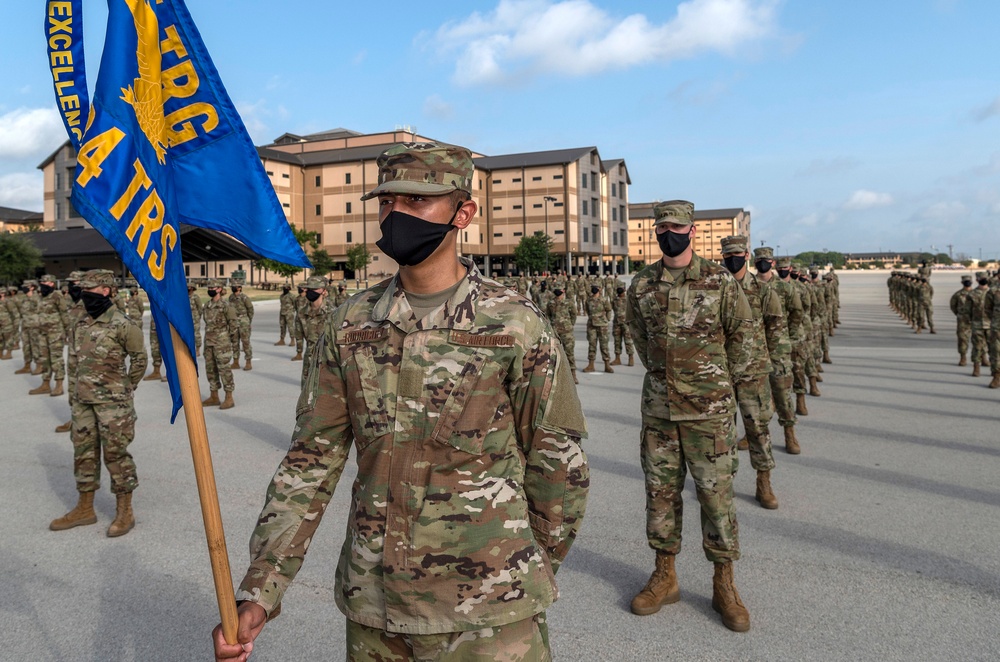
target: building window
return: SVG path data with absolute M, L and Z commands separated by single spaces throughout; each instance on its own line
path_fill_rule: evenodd
M 61 190 L 62 188 L 62 174 L 61 172 L 57 172 L 55 173 L 56 177 L 56 181 L 55 186 L 56 190 Z
M 288 179 L 290 178 L 290 175 L 286 173 L 283 173 L 281 178 Z
M 513 234 L 514 237 L 518 237 L 523 236 L 523 232 L 519 232 L 515 231 Z
M 184 270 L 185 268 L 185 275 L 186 277 L 190 277 L 190 265 L 185 265 Z
M 478 210 L 478 214 L 481 218 L 483 215 L 483 207 L 479 207 Z
M 346 242 L 348 243 L 352 243 L 352 231 L 347 231 L 346 234 Z
M 565 204 L 561 202 L 557 202 L 552 206 L 557 207 L 563 207 L 564 205 Z
M 320 187 L 321 185 L 321 176 L 315 176 L 315 185 L 316 187 Z
M 582 172 L 581 177 L 581 184 L 582 188 L 586 189 L 588 185 L 587 182 L 587 174 Z
M 598 202 L 596 198 L 592 198 L 591 203 L 591 209 L 592 215 L 596 217 L 599 216 Z
M 494 206 L 493 209 L 493 211 L 498 211 L 502 210 L 502 206 Z
M 591 173 L 591 187 L 590 187 L 592 191 L 596 191 L 597 173 Z
M 638 253 L 641 254 L 642 254 L 642 251 L 643 253 L 641 246 L 638 250 Z
M 617 185 L 614 183 L 612 183 L 611 188 L 611 193 L 612 197 L 617 197 Z
M 599 236 L 599 232 L 598 227 L 597 225 L 593 225 L 591 226 L 593 241 L 596 242 L 600 241 Z
M 616 246 L 618 245 L 618 237 L 617 233 L 612 233 L 613 245 Z
M 225 274 L 224 269 L 224 265 L 220 264 L 219 267 L 219 276 L 224 276 Z
M 379 261 L 379 256 L 377 255 L 372 256 L 372 262 Z
M 616 208 L 612 208 L 612 219 L 613 221 L 617 221 L 618 220 L 617 215 L 617 210 Z
M 539 176 L 533 176 L 532 179 L 532 181 L 541 181 L 543 177 Z
M 345 173 L 345 184 L 350 186 L 351 182 L 351 173 L 347 172 L 349 173 Z
M 274 175 L 274 172 L 269 170 L 267 170 L 266 173 L 267 175 L 272 176 Z
M 501 182 L 501 180 L 499 179 L 493 179 L 492 182 L 494 184 L 500 184 Z
M 200 276 L 204 277 L 206 274 L 206 265 L 202 264 L 201 266 L 200 264 Z
M 285 208 L 290 208 L 290 204 L 288 203 L 282 203 L 282 206 Z
M 468 242 L 468 231 L 464 231 L 464 236 L 463 240 L 464 242 Z
M 321 205 L 317 204 L 315 207 L 315 213 L 317 216 L 321 215 L 322 211 L 321 210 Z
M 238 264 L 237 266 L 237 270 L 240 271 L 244 270 L 243 269 L 243 265 L 242 264 Z
M 59 220 L 63 220 L 63 210 L 62 203 L 60 202 L 56 202 L 56 219 Z
M 513 209 L 518 210 L 518 209 L 522 209 L 522 205 L 513 205 Z
M 560 230 L 555 230 L 554 233 L 556 235 L 560 235 L 564 234 L 564 230 L 558 229 Z
M 541 204 L 533 204 L 533 208 L 541 208 L 544 206 Z
M 514 183 L 518 183 L 522 182 L 522 179 L 520 178 L 513 178 L 512 181 Z
M 503 234 L 502 232 L 498 232 L 493 234 L 494 238 L 499 238 L 503 236 Z
M 590 157 L 591 166 L 592 165 L 596 165 L 597 160 L 597 156 L 595 152 L 591 152 Z
M 482 178 L 479 178 L 478 182 L 478 186 L 479 190 L 482 190 L 483 186 L 483 182 Z
M 589 215 L 589 213 L 588 202 L 586 200 L 582 201 L 582 215 L 587 216 L 585 215 Z
M 583 242 L 588 243 L 589 241 L 589 235 L 588 228 L 583 228 Z
M 619 219 L 623 222 L 627 221 L 626 209 L 624 205 L 620 205 L 619 208 Z
M 562 174 L 557 174 L 553 176 L 553 179 L 558 180 L 564 179 Z
M 345 211 L 348 215 L 352 213 L 352 203 L 350 202 L 346 202 L 345 207 Z

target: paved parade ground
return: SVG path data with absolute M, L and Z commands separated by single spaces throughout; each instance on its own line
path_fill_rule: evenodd
M 987 389 L 988 371 L 974 380 L 970 368 L 959 368 L 949 296 L 960 287 L 958 273 L 934 273 L 936 335 L 916 334 L 887 307 L 886 273 L 840 273 L 842 309 L 819 396 L 806 399 L 810 413 L 796 425 L 803 454 L 787 456 L 776 419 L 771 425 L 777 465 L 771 476 L 780 509 L 763 511 L 754 500 L 754 473 L 744 452 L 735 486 L 743 558 L 735 565 L 736 584 L 752 618 L 749 634 L 727 631 L 711 606 L 712 565 L 704 557 L 692 482 L 685 491 L 687 540 L 677 562 L 682 601 L 646 618 L 630 614 L 629 601 L 649 577 L 655 556 L 645 543 L 643 475 L 639 465 L 639 399 L 643 368 L 615 367 L 615 374 L 581 374 L 579 390 L 588 422 L 592 487 L 583 529 L 558 576 L 562 596 L 547 615 L 556 660 L 1000 660 L 1000 391 Z M 15 351 L 15 360 L 0 363 L 0 390 L 4 412 L 0 442 L 0 570 L 4 597 L 0 611 L 0 660 L 187 661 L 211 659 L 210 629 L 219 621 L 185 426 L 169 424 L 167 384 L 143 381 L 136 393 L 137 431 L 132 447 L 140 482 L 134 498 L 136 529 L 119 539 L 104 536 L 116 508 L 105 473 L 95 503 L 100 523 L 58 533 L 47 525 L 75 504 L 70 438 L 52 431 L 70 417 L 66 399 L 27 395 L 40 378 L 14 374 L 22 355 Z M 253 335 L 254 371 L 236 371 L 235 410 L 206 412 L 234 580 L 238 583 L 247 564 L 247 545 L 270 478 L 289 443 L 302 363 L 291 363 L 292 349 L 276 346 L 278 302 L 258 303 Z M 349 464 L 301 572 L 284 600 L 282 613 L 259 637 L 251 660 L 344 660 L 344 619 L 333 603 L 334 573 L 345 526 L 353 469 Z M 576 324 L 578 366 L 586 365 L 585 317 Z

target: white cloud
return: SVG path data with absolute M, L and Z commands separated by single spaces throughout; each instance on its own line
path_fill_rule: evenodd
M 453 106 L 437 95 L 431 95 L 425 101 L 423 107 L 423 114 L 429 117 L 437 119 L 445 120 L 449 119 L 453 116 L 454 112 Z
M 458 50 L 454 79 L 461 84 L 492 83 L 539 73 L 580 76 L 656 62 L 666 62 L 707 52 L 736 55 L 750 43 L 775 33 L 776 0 L 689 0 L 680 4 L 675 17 L 664 24 L 653 24 L 641 13 L 620 18 L 612 16 L 588 0 L 500 0 L 495 9 L 485 14 L 476 12 L 464 20 L 445 24 L 433 35 L 422 35 L 428 45 L 447 53 Z
M 943 201 L 931 205 L 921 211 L 920 216 L 927 219 L 936 220 L 958 220 L 967 215 L 968 211 L 966 205 L 959 201 Z
M 13 173 L 0 176 L 0 205 L 14 208 L 38 211 L 42 210 L 43 190 L 43 177 L 41 171 L 34 173 Z
M 844 208 L 852 210 L 864 210 L 891 205 L 894 201 L 892 195 L 885 193 L 880 193 L 863 189 L 854 192 L 848 200 L 844 204 Z
M 57 111 L 54 107 L 33 109 L 20 108 L 0 115 L 0 158 L 44 157 L 67 139 L 66 131 Z

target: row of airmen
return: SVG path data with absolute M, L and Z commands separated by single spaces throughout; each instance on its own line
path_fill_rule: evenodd
M 971 346 L 972 376 L 977 377 L 981 375 L 980 367 L 991 367 L 992 379 L 989 384 L 989 388 L 1000 388 L 1000 270 L 992 273 L 980 271 L 975 274 L 976 284 L 974 288 L 972 277 L 968 274 L 961 276 L 962 288 L 953 294 L 949 303 L 951 311 L 956 317 L 958 349 L 960 358 L 958 366 L 967 366 L 967 354 Z
M 890 306 L 913 328 L 915 333 L 920 334 L 926 327 L 932 335 L 936 333 L 933 320 L 933 298 L 934 290 L 930 283 L 930 275 L 925 273 L 912 273 L 904 271 L 892 271 L 888 280 Z

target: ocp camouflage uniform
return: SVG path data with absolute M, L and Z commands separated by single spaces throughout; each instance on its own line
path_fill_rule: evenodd
M 21 306 L 22 324 L 22 343 L 26 365 L 34 361 L 36 368 L 32 374 L 41 374 L 42 368 L 41 362 L 42 360 L 40 342 L 38 335 L 38 323 L 37 312 L 40 295 L 36 287 L 32 285 L 33 289 L 26 294 Z
M 196 351 L 196 356 L 201 354 L 202 334 L 202 330 L 201 325 L 203 317 L 203 304 L 200 297 L 193 286 L 189 288 L 189 300 L 193 323 Z
M 786 282 L 777 276 L 764 284 L 777 294 L 782 308 L 785 330 L 784 338 L 788 343 L 779 341 L 772 346 L 769 339 L 769 351 L 774 369 L 770 377 L 771 388 L 780 425 L 784 428 L 794 427 L 796 420 L 795 405 L 793 401 L 793 393 L 799 393 L 795 388 L 796 381 L 802 385 L 801 393 L 805 393 L 805 379 L 804 366 L 801 362 L 801 353 L 796 353 L 796 346 L 802 339 L 802 305 L 798 292 L 790 282 Z M 765 319 L 765 331 L 768 323 Z M 780 332 L 775 331 L 780 338 Z
M 35 320 L 38 342 L 38 359 L 41 363 L 43 385 L 53 378 L 60 383 L 65 377 L 64 346 L 69 319 L 67 313 L 69 306 L 67 297 L 57 290 L 53 290 L 49 295 L 43 295 L 39 292 L 35 310 Z
M 305 344 L 305 349 L 301 379 L 304 387 L 307 377 L 308 370 L 312 364 L 312 358 L 321 337 L 335 309 L 332 301 L 328 298 L 324 298 L 318 305 L 310 301 L 303 311 L 301 322 Z M 304 286 L 308 289 L 325 289 L 326 285 L 324 280 L 310 278 Z
M 21 316 L 17 301 L 18 290 L 11 286 L 7 291 L 7 295 L 3 303 L 3 311 L 5 318 L 9 320 L 9 331 L 4 346 L 7 358 L 12 358 L 11 352 L 19 346 L 19 337 Z
M 956 318 L 957 346 L 960 357 L 959 366 L 965 366 L 967 362 L 967 357 L 971 335 L 971 321 L 968 303 L 968 298 L 971 293 L 972 279 L 962 279 L 963 288 L 955 292 L 950 299 L 949 304 L 950 309 Z
M 145 311 L 145 307 L 141 297 L 138 292 L 130 295 L 126 305 L 126 313 L 131 320 L 138 326 L 140 330 L 143 328 L 143 316 Z
M 16 306 L 13 292 L 4 287 L 0 287 L 0 323 L 0 359 L 7 360 L 12 358 L 11 354 L 17 343 L 17 326 L 19 318 L 16 313 Z
M 257 602 L 273 617 L 298 569 L 336 487 L 352 445 L 356 448 L 359 478 L 354 484 L 348 530 L 336 576 L 335 599 L 351 624 L 411 636 L 461 632 L 463 641 L 539 615 L 556 599 L 554 574 L 573 542 L 584 511 L 589 473 L 581 442 L 586 427 L 565 357 L 551 328 L 534 305 L 493 281 L 483 278 L 471 261 L 462 259 L 469 273 L 448 301 L 417 321 L 397 276 L 355 296 L 336 311 L 318 346 L 299 402 L 291 446 L 274 477 L 251 544 L 251 564 L 235 598 Z M 420 638 L 420 642 L 437 642 L 441 637 Z
M 223 388 L 227 394 L 233 392 L 235 388 L 231 364 L 233 355 L 232 345 L 233 329 L 238 323 L 236 312 L 226 299 L 220 296 L 218 300 L 210 300 L 204 304 L 203 313 L 205 322 L 204 355 L 206 367 L 206 374 L 211 391 L 216 392 Z
M 988 365 L 988 339 L 991 329 L 991 320 L 985 309 L 986 296 L 989 291 L 986 286 L 978 286 L 971 291 L 968 298 L 968 306 L 971 330 L 971 360 L 974 367 L 974 375 L 978 376 L 980 371 L 979 367 Z M 978 280 L 985 277 L 984 272 L 977 272 L 976 276 Z
M 304 335 L 302 324 L 302 316 L 307 305 L 308 301 L 304 295 L 304 290 L 300 290 L 300 294 L 294 299 L 295 307 L 295 322 L 293 326 L 295 343 L 297 352 L 296 356 L 300 359 L 303 351 Z
M 987 336 L 988 342 L 987 346 L 992 375 L 991 388 L 1000 387 L 1000 289 L 994 287 L 985 291 L 983 299 L 983 316 L 989 319 L 990 330 Z
M 152 359 L 153 372 L 158 373 L 162 363 L 162 359 L 156 327 L 155 318 L 151 317 L 151 321 L 149 331 L 149 335 L 150 355 Z
M 568 292 L 561 297 L 555 297 L 549 302 L 546 314 L 552 326 L 564 349 L 566 358 L 574 378 L 576 373 L 575 354 L 575 345 L 574 328 L 577 317 L 575 298 L 571 298 Z
M 349 295 L 346 290 L 346 288 L 340 287 L 337 292 L 336 296 L 334 298 L 332 303 L 334 308 L 338 307 L 347 301 Z
M 620 295 L 616 295 L 612 301 L 613 319 L 613 351 L 615 355 L 615 364 L 619 364 L 623 346 L 625 352 L 629 359 L 629 365 L 634 365 L 634 344 L 632 339 L 631 330 L 626 319 L 627 299 L 624 288 Z
M 232 359 L 235 364 L 239 362 L 241 345 L 247 366 L 252 360 L 251 334 L 254 309 L 253 304 L 247 295 L 240 291 L 232 293 L 229 297 L 229 302 L 237 317 L 237 323 L 230 327 L 232 350 Z
M 290 341 L 294 339 L 295 309 L 295 295 L 290 290 L 283 292 L 279 299 L 280 303 L 279 320 L 279 344 L 284 344 L 286 332 L 288 333 Z
M 609 336 L 609 326 L 613 309 L 608 300 L 599 291 L 593 294 L 587 299 L 586 308 L 588 317 L 587 328 L 589 370 L 593 370 L 593 364 L 599 347 L 601 356 L 606 365 L 606 370 L 610 369 Z

